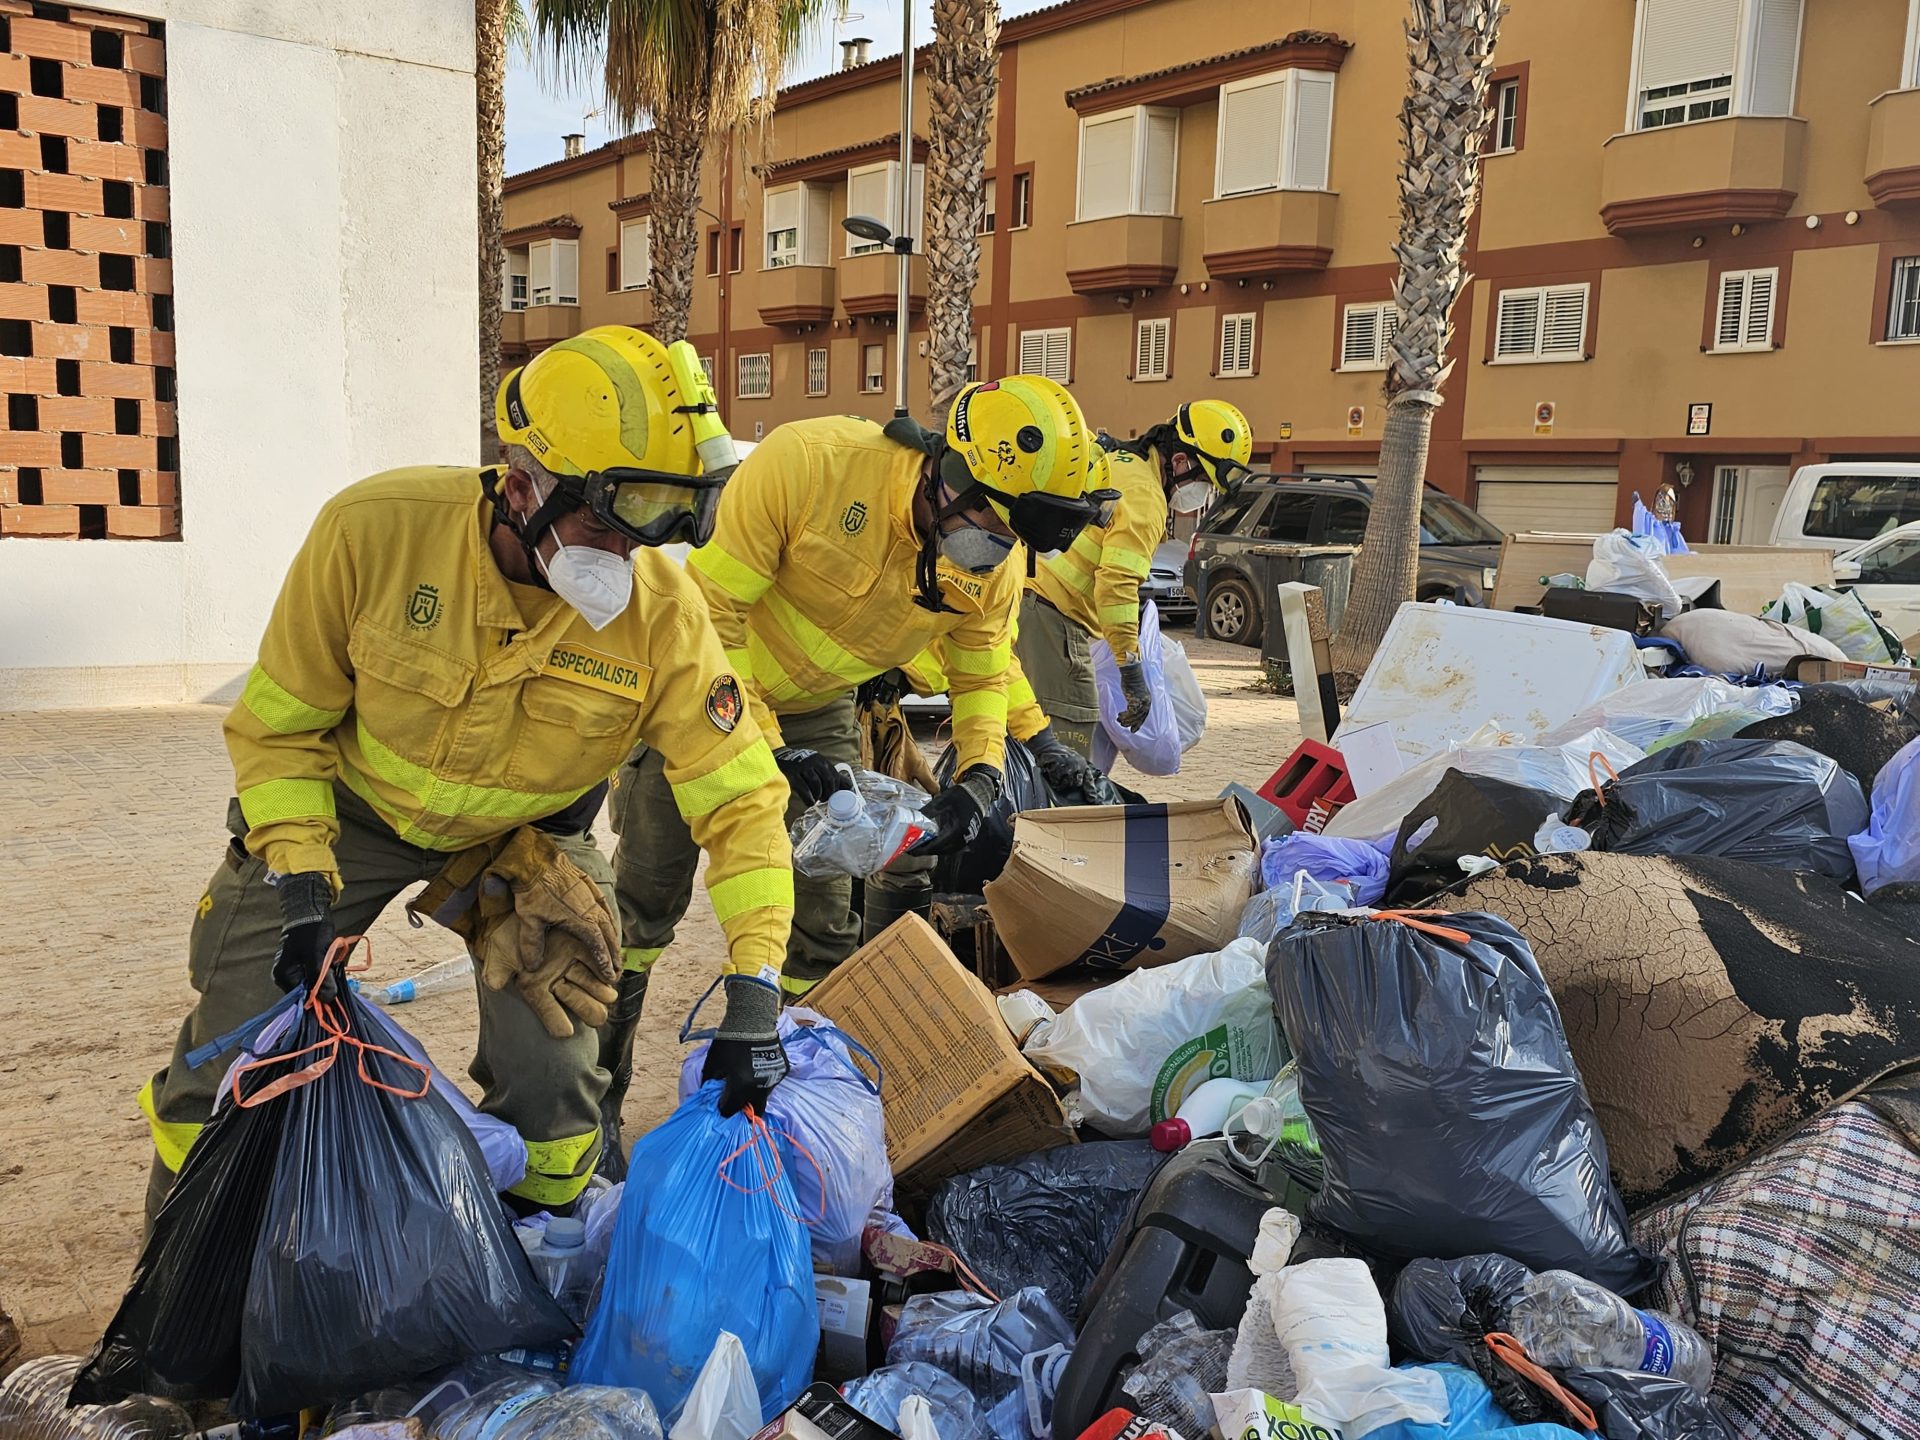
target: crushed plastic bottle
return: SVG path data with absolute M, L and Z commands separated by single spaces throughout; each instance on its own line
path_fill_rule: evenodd
M 1536 1273 L 1512 1304 L 1509 1315 L 1509 1327 L 1537 1363 L 1554 1369 L 1578 1366 L 1641 1371 L 1675 1377 L 1705 1395 L 1712 1380 L 1712 1354 L 1705 1340 L 1694 1330 L 1671 1317 L 1640 1310 L 1605 1288 L 1563 1269 Z
M 560 1390 L 558 1381 L 525 1373 L 494 1381 L 473 1392 L 440 1415 L 431 1430 L 432 1440 L 491 1440 L 517 1415 Z
M 67 1395 L 85 1362 L 83 1357 L 56 1355 L 26 1361 L 0 1384 L 0 1435 L 7 1440 L 184 1440 L 195 1428 L 184 1410 L 169 1401 L 140 1396 L 109 1406 L 67 1407 Z
M 456 989 L 465 988 L 472 971 L 472 956 L 464 953 L 436 964 L 412 976 L 389 984 L 377 992 L 374 997 L 383 1005 L 399 1005 Z
M 921 812 L 931 797 L 917 788 L 870 771 L 857 771 L 845 766 L 839 768 L 853 780 L 853 789 L 841 790 L 808 808 L 795 822 L 791 832 L 795 870 L 813 879 L 842 874 L 861 877 L 877 872 L 934 829 Z

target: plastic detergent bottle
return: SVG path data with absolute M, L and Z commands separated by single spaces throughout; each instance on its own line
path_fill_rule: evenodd
M 1641 1371 L 1674 1376 L 1704 1395 L 1712 1381 L 1712 1353 L 1700 1334 L 1676 1320 L 1638 1309 L 1603 1287 L 1565 1270 L 1552 1270 L 1534 1275 L 1510 1308 L 1509 1327 L 1535 1361 L 1547 1367 L 1587 1366 Z
M 1298 1094 L 1297 1064 L 1288 1063 L 1262 1093 L 1229 1114 L 1222 1126 L 1229 1154 L 1244 1165 L 1256 1168 L 1283 1145 L 1299 1156 L 1318 1157 L 1319 1145 Z
M 1155 1124 L 1149 1135 L 1154 1149 L 1166 1152 L 1177 1150 L 1196 1139 L 1220 1134 L 1229 1120 L 1251 1102 L 1265 1094 L 1269 1081 L 1242 1081 L 1230 1077 L 1218 1077 L 1205 1081 L 1190 1092 L 1174 1116 Z

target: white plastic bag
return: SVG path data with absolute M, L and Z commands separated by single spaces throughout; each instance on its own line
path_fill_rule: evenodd
M 1822 590 L 1797 582 L 1787 582 L 1780 599 L 1765 606 L 1762 616 L 1788 623 L 1833 643 L 1853 661 L 1884 665 L 1895 660 L 1870 612 L 1856 594 Z
M 939 1432 L 934 1422 L 930 1403 L 924 1395 L 912 1394 L 902 1401 L 899 1412 L 898 1423 L 902 1440 L 940 1440 Z M 676 1435 L 672 1440 L 680 1440 Z
M 1680 614 L 1684 603 L 1659 559 L 1663 549 L 1651 537 L 1636 536 L 1626 529 L 1617 529 L 1595 539 L 1593 557 L 1586 574 L 1586 589 L 1593 591 L 1622 592 L 1659 605 L 1668 617 Z
M 1275 1278 L 1287 1265 L 1300 1234 L 1300 1219 L 1282 1207 L 1273 1207 L 1262 1218 L 1249 1264 L 1255 1279 L 1228 1363 L 1227 1382 L 1230 1390 L 1255 1389 L 1283 1400 L 1292 1400 L 1297 1389 L 1290 1360 L 1275 1328 L 1273 1306 Z
M 1747 725 L 1768 718 L 1792 713 L 1799 704 L 1794 692 L 1782 684 L 1748 687 L 1736 686 L 1716 676 L 1698 677 L 1651 678 L 1629 684 L 1600 698 L 1564 723 L 1539 738 L 1539 745 L 1556 745 L 1571 742 L 1590 729 L 1604 729 L 1630 744 L 1652 753 L 1661 743 L 1711 717 L 1724 723 L 1724 732 L 1710 735 L 1691 733 L 1688 738 L 1728 738 Z
M 1179 642 L 1163 640 L 1163 662 L 1168 694 L 1176 719 L 1182 753 L 1191 749 L 1204 736 L 1208 712 L 1207 703 L 1183 646 Z
M 1284 1269 L 1273 1277 L 1273 1317 L 1278 1338 L 1285 1347 L 1299 1388 L 1296 1402 L 1308 1415 L 1337 1426 L 1345 1437 L 1358 1437 L 1400 1419 L 1431 1425 L 1445 1421 L 1451 1409 L 1444 1383 L 1437 1373 L 1419 1369 L 1391 1370 L 1384 1304 L 1363 1260 L 1337 1258 L 1307 1261 Z
M 1081 1111 L 1089 1121 L 1115 1137 L 1145 1135 L 1152 1121 L 1175 1112 L 1190 1089 L 1206 1079 L 1224 1076 L 1246 1080 L 1269 1080 L 1286 1060 L 1286 1047 L 1274 1019 L 1265 977 L 1265 946 L 1252 939 L 1236 939 L 1223 950 L 1132 973 L 1074 1002 L 1030 1041 L 1023 1053 L 1037 1065 L 1064 1067 L 1078 1075 Z
M 1169 691 L 1156 605 L 1149 601 L 1141 607 L 1139 631 L 1140 652 L 1147 683 L 1155 699 L 1139 731 L 1130 731 L 1117 720 L 1127 704 L 1111 647 L 1102 639 L 1095 638 L 1090 645 L 1100 706 L 1100 722 L 1095 734 L 1091 759 L 1096 768 L 1110 772 L 1116 756 L 1123 756 L 1137 769 L 1146 774 L 1171 775 L 1179 772 L 1182 747 L 1178 716 Z
M 1848 838 L 1864 895 L 1888 884 L 1920 881 L 1920 738 L 1904 746 L 1881 768 L 1872 785 L 1871 817 L 1867 830 Z
M 739 1338 L 723 1329 L 693 1385 L 679 1417 L 669 1432 L 668 1440 L 747 1440 L 761 1428 L 761 1403 L 750 1363 Z

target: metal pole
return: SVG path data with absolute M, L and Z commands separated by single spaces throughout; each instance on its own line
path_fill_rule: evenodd
M 901 104 L 901 157 L 894 231 L 897 260 L 895 417 L 907 417 L 910 264 L 911 254 L 909 219 L 912 186 L 914 57 L 912 0 L 901 0 L 902 11 Z

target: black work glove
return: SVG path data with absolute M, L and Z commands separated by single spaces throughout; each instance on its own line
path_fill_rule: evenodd
M 332 911 L 333 892 L 327 876 L 317 872 L 280 876 L 277 886 L 284 921 L 271 975 L 283 991 L 310 989 L 319 977 L 325 959 L 336 937 Z M 338 985 L 335 976 L 329 972 L 327 986 L 320 998 L 331 999 Z
M 908 687 L 905 673 L 900 668 L 892 668 L 879 674 L 862 683 L 856 690 L 856 705 L 861 708 L 873 706 L 884 710 L 897 703 Z
M 1151 710 L 1154 698 L 1146 677 L 1143 662 L 1137 659 L 1117 666 L 1123 693 L 1128 703 L 1117 717 L 1120 724 L 1129 730 L 1137 732 L 1145 722 Z
M 718 1110 L 722 1116 L 731 1116 L 750 1106 L 763 1117 L 770 1092 L 788 1074 L 789 1062 L 776 1028 L 780 994 L 771 984 L 743 975 L 729 975 L 724 980 L 726 1011 L 708 1051 L 702 1071 L 702 1082 L 717 1079 L 724 1083 Z
M 908 853 L 937 855 L 958 852 L 977 837 L 982 821 L 1001 793 L 1002 779 L 1000 771 L 990 765 L 976 764 L 960 775 L 929 802 L 922 813 L 935 830 L 909 848 Z
M 1090 762 L 1055 736 L 1050 724 L 1024 742 L 1049 787 L 1059 793 L 1081 793 L 1093 781 L 1096 772 Z
M 815 750 L 798 747 L 783 746 L 773 751 L 776 766 L 787 780 L 794 794 L 804 805 L 813 805 L 839 790 L 851 788 L 851 781 L 833 762 Z

